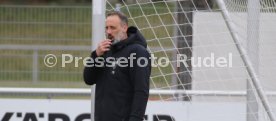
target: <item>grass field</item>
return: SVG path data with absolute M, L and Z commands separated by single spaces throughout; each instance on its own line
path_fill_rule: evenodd
M 60 45 L 87 46 L 91 45 L 91 39 L 93 35 L 91 35 L 91 7 L 84 6 L 78 7 L 40 6 L 0 6 L 0 44 L 25 45 Z M 61 68 L 61 64 L 59 63 L 53 68 L 46 67 L 43 62 L 43 59 L 45 55 L 50 53 L 59 56 L 63 53 L 67 53 L 79 57 L 85 57 L 90 54 L 90 50 L 84 51 L 58 51 L 52 50 L 42 51 L 38 51 L 39 57 L 38 69 L 39 69 L 37 81 L 32 81 L 33 65 L 33 50 L 0 50 L 0 86 L 3 87 L 72 87 L 74 88 L 87 87 L 82 80 L 82 74 L 83 66 L 80 62 L 79 67 L 75 68 L 73 64 L 68 64 L 65 68 Z M 142 5 L 143 14 L 139 6 L 133 6 L 129 7 L 130 14 L 124 5 L 121 10 L 130 17 L 130 15 L 134 18 L 130 18 L 130 25 L 135 25 L 139 27 L 142 33 L 148 41 L 149 47 L 172 47 L 171 36 L 173 36 L 173 26 L 162 26 L 162 24 L 168 25 L 173 24 L 173 19 L 168 10 L 166 5 L 162 4 L 157 4 L 155 9 L 153 9 L 152 5 Z M 159 77 L 153 78 L 156 87 L 162 87 L 167 85 L 163 82 L 166 80 L 171 80 L 171 76 L 161 76 Z M 161 75 L 160 68 L 153 68 L 152 76 L 156 76 Z M 171 67 L 161 68 L 163 73 L 171 73 Z M 154 55 L 158 57 L 164 56 L 165 52 L 159 52 Z M 109 7 L 106 11 L 110 11 Z M 174 8 L 170 5 L 171 9 Z

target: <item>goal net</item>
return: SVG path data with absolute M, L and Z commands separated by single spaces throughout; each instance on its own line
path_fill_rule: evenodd
M 154 110 L 159 114 L 164 114 L 153 117 L 146 117 L 145 119 L 151 121 L 213 121 L 274 121 L 276 104 L 276 80 L 276 70 L 275 53 L 276 39 L 275 35 L 276 31 L 276 0 L 260 0 L 254 3 L 250 0 L 153 0 L 121 0 L 120 2 L 112 0 L 106 0 L 106 12 L 116 10 L 120 10 L 129 17 L 129 24 L 137 27 L 146 38 L 148 46 L 148 51 L 155 57 L 150 79 L 151 93 L 149 100 L 161 102 L 163 106 L 157 109 L 152 109 L 148 106 L 147 110 Z M 163 115 L 169 114 L 170 119 Z

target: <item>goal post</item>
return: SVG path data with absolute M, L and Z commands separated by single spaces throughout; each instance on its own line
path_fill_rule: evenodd
M 259 75 L 259 51 L 259 47 L 258 42 L 259 44 L 259 29 L 260 21 L 259 23 L 260 13 L 260 1 L 258 0 L 250 0 L 249 2 L 248 0 L 247 11 L 247 16 L 248 14 L 247 23 L 248 23 L 247 26 L 247 51 L 253 53 L 248 53 L 248 55 L 250 59 L 252 62 L 253 69 L 254 69 L 257 75 Z M 255 89 L 251 82 L 251 79 L 248 79 L 247 82 L 247 121 L 256 121 L 260 120 L 259 117 L 259 113 L 255 113 L 255 112 L 259 112 L 259 105 L 257 101 L 255 100 L 259 99 L 255 96 L 253 91 L 255 90 Z M 254 100 L 256 101 L 251 101 Z
M 255 112 L 256 115 L 251 116 L 252 111 L 251 109 L 255 110 L 253 111 L 258 111 L 258 109 L 256 109 L 258 105 L 254 105 L 250 104 L 252 100 L 255 96 L 252 93 L 252 91 L 256 91 L 265 110 L 266 110 L 270 120 L 275 121 L 275 118 L 270 107 L 269 102 L 261 85 L 258 75 L 257 71 L 258 67 L 258 56 L 259 50 L 258 52 L 259 26 L 259 15 L 261 10 L 260 7 L 260 1 L 258 0 L 251 0 L 247 1 L 248 3 L 248 10 L 247 8 L 248 16 L 248 27 L 247 31 L 248 35 L 247 36 L 248 49 L 247 53 L 246 50 L 242 47 L 234 26 L 231 19 L 229 14 L 226 8 L 226 6 L 223 0 L 217 0 L 218 5 L 221 10 L 226 23 L 228 28 L 231 33 L 232 37 L 236 44 L 235 44 L 240 54 L 247 71 L 249 75 L 249 79 L 247 82 L 248 87 L 247 90 L 248 95 L 247 96 L 249 102 L 247 102 L 247 107 L 248 120 L 255 119 L 253 120 L 258 120 L 258 113 Z M 252 87 L 250 81 L 252 81 L 253 86 Z M 253 43 L 255 44 L 250 44 L 248 43 Z M 254 107 L 249 107 L 249 106 L 253 106 Z M 256 104 L 255 102 L 252 103 Z
M 105 14 L 106 4 L 105 0 L 93 0 L 92 5 L 92 41 L 91 50 L 95 50 L 96 49 L 99 42 L 105 38 Z M 95 93 L 95 85 L 92 85 L 91 88 L 91 121 L 94 121 L 94 117 Z

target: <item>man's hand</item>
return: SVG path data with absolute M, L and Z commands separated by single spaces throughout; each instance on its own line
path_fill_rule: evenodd
M 106 40 L 101 41 L 98 46 L 96 50 L 97 57 L 98 56 L 102 56 L 105 52 L 110 50 L 111 42 L 111 40 L 110 39 L 106 39 Z

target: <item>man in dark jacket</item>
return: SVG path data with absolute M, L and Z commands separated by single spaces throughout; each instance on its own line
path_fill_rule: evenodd
M 96 84 L 95 114 L 95 121 L 142 121 L 144 116 L 149 95 L 149 79 L 151 71 L 151 65 L 150 56 L 147 50 L 146 51 L 147 45 L 145 39 L 140 33 L 136 27 L 128 27 L 128 21 L 126 16 L 119 12 L 112 12 L 107 15 L 106 22 L 106 35 L 108 39 L 104 40 L 100 42 L 96 50 L 92 52 L 91 56 L 92 60 L 96 60 L 95 63 L 88 63 L 84 70 L 84 80 L 86 84 L 91 85 Z M 128 59 L 127 67 L 125 63 L 123 67 L 118 65 L 119 58 L 123 57 Z M 111 58 L 109 57 L 113 57 L 114 59 L 111 64 L 106 62 Z M 104 64 L 100 63 L 104 60 Z M 102 59 L 96 59 L 102 57 Z

